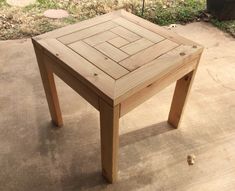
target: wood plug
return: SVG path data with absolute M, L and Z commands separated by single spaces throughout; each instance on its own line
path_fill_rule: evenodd
M 191 154 L 187 156 L 187 159 L 188 165 L 194 165 L 195 163 L 196 156 L 193 154 Z

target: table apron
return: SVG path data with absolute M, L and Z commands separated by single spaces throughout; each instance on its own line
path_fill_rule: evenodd
M 153 83 L 147 86 L 136 93 L 129 97 L 123 101 L 121 103 L 120 113 L 120 117 L 124 116 L 126 114 L 135 108 L 139 105 L 153 96 L 160 91 L 179 79 L 190 72 L 196 69 L 196 68 L 198 64 L 199 58 L 197 58 L 192 61 L 186 64 L 185 64 L 178 69 L 173 72 L 170 72 L 158 79 Z
M 99 110 L 99 96 L 87 86 L 78 79 L 72 75 L 69 71 L 65 70 L 60 64 L 54 64 L 55 61 L 50 58 L 47 56 L 45 56 L 45 63 L 47 67 L 49 67 L 50 70 L 60 78 L 75 91 L 93 106 L 98 110 Z

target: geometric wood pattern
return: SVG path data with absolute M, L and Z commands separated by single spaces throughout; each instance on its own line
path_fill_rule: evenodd
M 100 112 L 101 148 L 102 173 L 110 183 L 117 181 L 118 161 L 119 131 L 119 118 L 170 84 L 177 81 L 176 87 L 168 120 L 174 127 L 178 127 L 181 120 L 181 118 L 197 68 L 203 48 L 199 45 L 167 30 L 122 10 L 120 10 L 47 33 L 33 38 L 34 47 L 52 119 L 56 125 L 61 126 L 63 123 L 60 108 L 53 76 L 53 72 L 76 91 Z
M 132 95 L 142 88 L 154 81 L 171 70 L 181 67 L 186 61 L 190 61 L 197 57 L 202 52 L 202 48 L 197 44 L 149 22 L 141 19 L 131 14 L 121 10 L 85 21 L 44 34 L 37 37 L 37 43 L 41 44 L 44 48 L 48 49 L 51 54 L 58 55 L 60 59 L 74 70 L 97 89 L 97 93 L 103 95 L 105 100 L 112 105 L 118 104 L 124 99 Z

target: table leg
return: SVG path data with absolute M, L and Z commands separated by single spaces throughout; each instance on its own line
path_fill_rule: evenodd
M 183 77 L 177 81 L 173 98 L 169 115 L 168 120 L 168 122 L 176 128 L 178 128 L 179 127 L 182 116 L 189 94 L 193 81 L 194 75 L 195 77 L 196 70 L 193 71 L 187 74 Z
M 120 116 L 119 105 L 113 107 L 109 105 L 104 101 L 100 99 L 100 119 L 101 141 L 101 152 L 102 172 L 103 176 L 111 183 L 115 182 L 117 179 L 118 163 L 118 159 L 119 137 L 119 118 Z
M 53 123 L 57 126 L 62 126 L 63 124 L 63 122 L 60 108 L 59 103 L 57 92 L 54 80 L 53 72 L 49 69 L 45 63 L 45 58 L 42 50 L 41 50 L 36 47 L 34 47 L 37 59 L 40 72 L 44 88 L 48 104 L 52 120 Z

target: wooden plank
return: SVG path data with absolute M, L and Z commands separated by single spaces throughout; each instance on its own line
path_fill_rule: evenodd
M 69 72 L 63 68 L 60 64 L 55 63 L 55 61 L 49 57 L 46 58 L 46 63 L 49 68 L 68 85 L 81 96 L 93 106 L 98 110 L 99 110 L 99 96 L 87 86 L 75 77 Z
M 154 44 L 155 43 L 153 43 L 150 41 L 144 38 L 142 38 L 138 40 L 127 45 L 122 47 L 121 50 L 125 52 L 130 55 L 132 55 L 144 49 L 145 49 L 150 46 Z
M 129 43 L 130 42 L 121 37 L 117 37 L 113 39 L 108 41 L 108 42 L 118 48 L 119 48 Z
M 126 19 L 119 17 L 120 18 L 113 19 L 113 23 L 114 22 L 137 34 L 155 43 L 157 43 L 165 39 L 165 38 L 156 33 L 153 32 L 145 28 L 141 27 L 141 26 L 129 21 Z
M 39 68 L 46 96 L 48 105 L 49 107 L 50 113 L 52 120 L 53 123 L 57 126 L 61 126 L 63 125 L 63 121 L 60 108 L 57 92 L 52 71 L 47 67 L 45 60 L 45 56 L 43 53 L 43 49 L 40 49 L 35 46 L 34 47 L 34 48 L 36 55 Z
M 65 70 L 69 71 L 71 75 L 73 75 L 87 86 L 110 104 L 113 105 L 114 89 L 115 80 L 104 72 L 73 51 L 69 48 L 64 45 L 60 42 L 54 39 L 46 39 L 39 41 L 40 45 L 44 47 L 46 49 L 45 52 L 47 55 L 51 56 L 51 58 L 55 60 L 57 64 L 60 64 Z M 38 42 L 32 41 L 36 44 Z
M 135 41 L 141 38 L 141 37 L 132 32 L 131 31 L 124 28 L 120 26 L 119 26 L 117 27 L 116 27 L 110 30 L 112 31 L 112 32 L 122 37 L 128 41 L 131 42 Z
M 94 48 L 85 43 L 81 41 L 79 41 L 68 46 L 71 48 L 79 54 L 88 60 L 93 64 L 109 75 L 115 79 L 117 79 L 130 72 L 124 68 L 113 61 Z
M 184 76 L 180 79 L 177 81 L 176 85 L 172 102 L 170 111 L 169 113 L 168 122 L 176 128 L 178 128 L 180 124 L 185 107 L 188 99 L 189 95 L 193 82 L 197 70 L 197 66 L 196 69 L 193 71 Z M 200 56 L 197 60 L 197 65 L 199 64 L 200 58 Z
M 168 40 L 165 40 L 161 42 L 152 46 L 124 60 L 119 63 L 120 64 L 127 69 L 131 71 L 132 71 L 155 59 L 165 53 L 175 48 L 180 45 Z
M 179 123 L 181 118 L 184 106 L 186 103 L 186 99 L 188 96 L 192 82 L 192 80 L 191 80 L 195 72 L 196 71 L 193 71 L 183 77 L 177 81 L 174 94 L 172 103 L 169 115 L 168 122 L 173 126 L 176 128 L 180 127 L 179 126 Z
M 117 38 L 117 35 L 109 31 L 104 31 L 106 32 L 103 32 L 88 38 L 84 40 L 86 43 L 92 46 L 94 46 L 101 43 L 108 41 L 115 38 L 116 36 Z
M 116 85 L 115 100 L 115 104 L 119 103 L 128 97 L 139 91 L 139 90 L 143 88 L 147 85 L 152 83 L 167 73 L 171 71 L 173 72 L 176 69 L 188 62 L 190 62 L 197 57 L 202 52 L 202 48 L 198 48 L 198 47 L 193 48 L 192 46 L 181 46 L 163 55 L 149 63 L 135 70 L 128 75 L 124 76 L 117 81 Z
M 158 79 L 154 82 L 153 83 L 148 85 L 144 88 L 140 90 L 140 91 L 136 93 L 124 100 L 121 104 L 120 116 L 123 116 L 132 110 L 136 107 L 143 103 L 154 95 L 168 86 L 172 83 L 179 79 L 183 76 L 195 69 L 197 65 L 198 61 L 196 60 L 193 61 L 188 63 L 187 63 L 180 68 L 174 71 L 175 72 L 170 72 Z
M 167 30 L 162 27 L 148 21 L 132 14 L 127 12 L 123 10 L 121 10 L 121 13 L 122 17 L 128 20 L 145 28 L 149 30 L 162 36 L 163 37 L 173 41 L 176 43 L 183 45 L 195 45 L 202 46 L 197 43 L 188 39 L 185 38 L 179 35 L 172 31 Z
M 58 40 L 64 44 L 68 45 L 76 41 L 83 40 L 81 39 L 87 38 L 94 35 L 105 31 L 115 27 L 118 24 L 116 24 L 111 21 L 106 21 L 108 22 L 103 23 L 87 28 L 83 30 L 76 31 L 72 33 L 58 38 Z
M 120 110 L 118 105 L 114 107 L 109 106 L 108 104 L 101 99 L 100 100 L 100 115 L 101 147 L 101 152 L 102 172 L 103 176 L 111 183 L 113 183 L 117 180 L 118 164 L 118 160 L 119 138 L 119 114 Z
M 112 20 L 112 19 L 120 16 L 121 10 L 117 10 L 119 11 L 116 11 L 102 15 L 97 16 L 93 18 L 87 20 L 81 21 L 77 23 L 51 31 L 35 37 L 33 37 L 33 39 L 38 40 L 49 38 L 57 38 L 65 35 L 69 33 L 72 33 L 76 31 L 85 29 L 93 26 L 99 24 Z
M 96 45 L 95 48 L 100 51 L 107 56 L 117 62 L 118 62 L 128 57 L 129 55 L 123 52 L 119 49 L 106 42 L 104 42 L 104 43 Z

